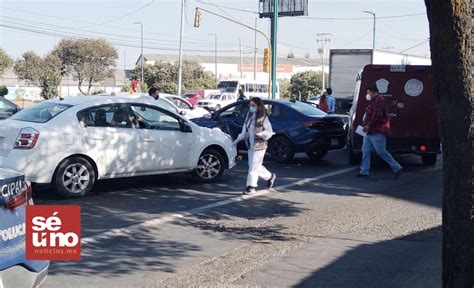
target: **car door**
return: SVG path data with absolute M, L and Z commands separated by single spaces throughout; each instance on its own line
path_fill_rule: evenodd
M 147 172 L 170 171 L 187 169 L 191 167 L 191 158 L 193 146 L 193 134 L 189 132 L 184 132 L 182 128 L 184 120 L 164 109 L 157 107 L 144 104 L 132 104 L 131 108 L 133 112 L 140 137 L 142 145 L 140 159 L 141 159 L 140 172 Z
M 246 116 L 248 112 L 249 106 L 249 101 L 240 101 L 231 106 L 227 107 L 225 110 L 221 111 L 217 117 L 219 123 L 217 124 L 224 129 L 225 132 L 232 136 L 233 139 L 236 139 L 239 134 L 241 133 Z
M 90 151 L 100 159 L 100 164 L 104 167 L 106 176 L 125 175 L 135 173 L 140 169 L 140 139 L 137 129 L 133 129 L 131 118 L 130 109 L 127 104 L 108 104 L 91 107 L 80 111 L 78 115 L 86 141 L 86 146 L 83 151 Z

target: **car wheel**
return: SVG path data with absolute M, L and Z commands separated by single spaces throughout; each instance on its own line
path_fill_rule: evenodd
M 217 111 L 221 109 L 221 105 L 217 104 L 215 108 L 215 111 Z
M 348 160 L 349 164 L 354 165 L 358 165 L 361 163 L 362 159 L 362 153 L 358 153 L 353 151 L 352 145 L 349 141 L 348 143 Z
M 268 151 L 270 153 L 271 157 L 274 161 L 281 162 L 281 163 L 288 162 L 293 159 L 294 155 L 294 151 L 292 145 L 292 143 L 286 137 L 282 136 L 278 136 L 272 139 L 271 139 L 269 144 Z
M 317 149 L 306 153 L 308 157 L 310 157 L 312 159 L 321 159 L 325 157 L 327 155 L 328 151 L 327 149 Z
M 427 154 L 422 154 L 422 164 L 425 166 L 434 166 L 436 164 L 437 160 L 437 154 L 435 153 L 429 153 Z
M 206 149 L 201 155 L 198 160 L 197 166 L 194 171 L 193 176 L 198 180 L 202 182 L 213 182 L 219 179 L 223 175 L 225 168 L 225 163 L 224 158 L 221 153 L 213 149 Z
M 83 197 L 92 190 L 96 179 L 96 174 L 90 162 L 80 157 L 75 157 L 63 161 L 58 167 L 53 179 L 54 191 L 64 198 L 74 198 Z

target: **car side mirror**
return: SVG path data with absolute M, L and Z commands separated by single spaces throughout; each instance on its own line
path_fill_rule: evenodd
M 182 132 L 189 133 L 193 132 L 192 131 L 192 128 L 190 124 L 188 122 L 184 121 L 182 121 L 182 126 L 181 124 L 182 128 Z
M 182 110 L 179 112 L 180 115 L 185 116 L 186 115 L 186 111 Z

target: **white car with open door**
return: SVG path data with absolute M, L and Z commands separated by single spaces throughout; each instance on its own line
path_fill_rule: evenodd
M 162 97 L 171 102 L 176 106 L 180 113 L 184 115 L 186 118 L 190 119 L 203 117 L 204 115 L 209 114 L 209 111 L 201 107 L 195 106 L 194 106 L 186 100 L 183 98 L 175 95 L 165 94 L 160 93 L 160 98 Z
M 49 100 L 32 106 L 3 121 L 0 127 L 0 166 L 11 168 L 23 172 L 32 183 L 51 183 L 57 193 L 67 198 L 80 197 L 91 191 L 97 179 L 103 179 L 183 172 L 192 172 L 197 179 L 206 182 L 214 181 L 221 177 L 225 169 L 232 168 L 235 164 L 236 151 L 229 136 L 217 129 L 202 128 L 183 117 L 155 104 L 154 99 L 105 96 L 84 96 L 67 98 L 63 100 Z

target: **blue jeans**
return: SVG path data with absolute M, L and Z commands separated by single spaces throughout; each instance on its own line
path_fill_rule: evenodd
M 387 163 L 394 172 L 398 172 L 402 169 L 401 165 L 398 163 L 386 149 L 386 142 L 387 138 L 384 134 L 379 133 L 375 134 L 369 135 L 364 136 L 362 150 L 363 155 L 361 164 L 360 169 L 360 174 L 369 175 L 370 166 L 371 162 L 371 154 L 373 150 Z

